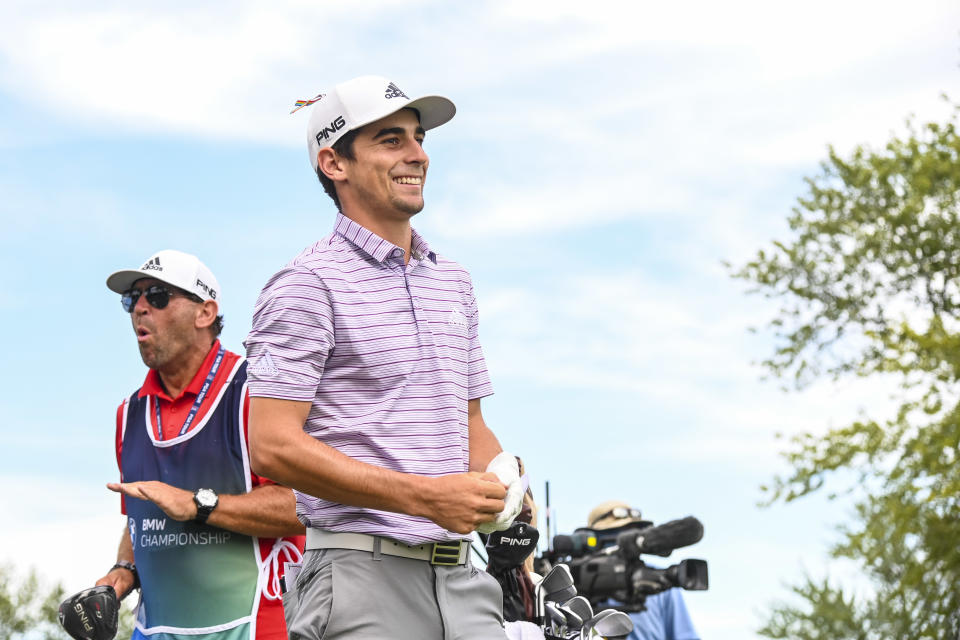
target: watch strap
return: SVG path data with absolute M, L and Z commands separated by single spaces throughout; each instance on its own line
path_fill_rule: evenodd
M 194 494 L 193 498 L 197 508 L 197 513 L 194 519 L 195 522 L 201 523 L 205 523 L 213 511 L 219 504 L 219 496 L 211 489 L 199 488 Z M 198 495 L 202 491 L 208 491 L 214 494 L 215 498 L 215 501 L 213 505 L 205 505 L 200 502 Z
M 119 560 L 111 567 L 110 571 L 119 568 L 128 570 L 133 574 L 134 580 L 133 585 L 130 589 L 137 589 L 141 587 L 138 571 L 133 563 L 123 560 Z

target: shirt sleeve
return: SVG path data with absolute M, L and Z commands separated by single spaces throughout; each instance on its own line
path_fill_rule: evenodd
M 628 640 L 699 640 L 699 636 L 694 628 L 684 602 L 681 588 L 672 588 L 667 590 L 647 597 L 645 603 L 646 607 L 644 611 L 630 613 L 629 615 L 634 624 L 634 628 L 628 636 Z
M 681 588 L 672 588 L 663 594 L 662 609 L 667 640 L 699 640 L 699 636 L 695 630 L 683 598 Z
M 493 390 L 479 339 L 479 313 L 471 281 L 468 280 L 467 285 L 468 302 L 468 363 L 467 372 L 468 400 L 486 397 L 493 394 Z
M 262 291 L 256 303 L 251 330 L 244 343 L 248 360 L 248 388 L 251 396 L 312 402 L 323 373 L 327 358 L 334 345 L 333 312 L 330 293 L 325 284 L 315 273 L 302 266 L 288 266 L 272 277 Z

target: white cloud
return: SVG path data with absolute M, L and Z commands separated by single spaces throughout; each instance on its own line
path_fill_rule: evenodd
M 109 3 L 91 6 L 66 3 L 54 9 L 25 2 L 5 14 L 1 48 L 7 61 L 0 76 L 9 89 L 70 118 L 127 130 L 154 131 L 181 131 L 195 134 L 257 140 L 268 139 L 294 125 L 294 119 L 280 118 L 300 95 L 291 93 L 303 79 L 303 70 L 322 66 L 309 54 L 322 50 L 329 33 L 322 28 L 334 22 L 348 30 L 361 15 L 345 5 L 318 5 L 294 0 L 267 4 L 252 2 L 234 3 L 228 12 L 222 6 Z M 366 3 L 373 12 L 399 4 L 391 0 Z M 298 89 L 308 91 L 315 81 L 311 79 Z
M 589 172 L 555 173 L 549 177 L 535 176 L 520 183 L 495 184 L 485 180 L 481 189 L 472 184 L 461 189 L 447 189 L 457 194 L 455 198 L 443 199 L 431 204 L 438 229 L 446 235 L 465 237 L 495 234 L 526 234 L 544 229 L 557 231 L 594 226 L 613 221 L 655 213 L 668 214 L 683 209 L 687 199 L 683 193 L 656 181 L 661 177 L 631 170 L 617 176 L 599 176 Z
M 690 431 L 679 432 L 648 430 L 643 440 L 662 459 L 706 463 L 724 460 L 730 464 L 751 466 L 770 474 L 781 465 L 776 453 L 785 446 L 774 434 L 818 433 L 858 418 L 865 409 L 878 419 L 890 414 L 893 380 L 861 380 L 821 381 L 801 392 L 783 393 L 775 382 L 760 382 L 762 370 L 749 362 L 751 352 L 766 355 L 769 338 L 748 335 L 746 329 L 764 308 L 734 295 L 730 284 L 709 277 L 683 290 L 699 289 L 700 295 L 677 296 L 673 284 L 636 271 L 615 273 L 596 272 L 570 278 L 552 287 L 503 289 L 484 295 L 482 330 L 487 359 L 494 379 L 518 379 L 580 395 L 591 390 L 620 391 L 646 414 L 665 415 L 689 421 Z M 611 459 L 636 457 L 634 450 L 609 451 Z M 690 448 L 691 435 L 711 446 Z
M 499 340 L 490 340 L 498 351 L 512 353 L 513 371 L 520 370 L 556 383 L 570 376 L 573 384 L 614 385 L 619 388 L 635 390 L 655 384 L 665 373 L 711 375 L 712 366 L 723 367 L 724 378 L 732 372 L 746 373 L 746 365 L 728 361 L 731 351 L 744 342 L 745 309 L 723 305 L 724 313 L 717 313 L 717 299 L 709 295 L 698 299 L 676 297 L 670 284 L 636 271 L 598 272 L 573 276 L 553 287 L 535 290 L 508 290 L 484 296 L 484 332 L 497 331 Z M 516 350 L 526 344 L 522 351 L 529 359 L 518 358 Z M 543 357 L 556 359 L 545 367 Z M 543 345 L 551 345 L 550 352 L 544 352 Z M 510 341 L 508 347 L 502 344 L 504 337 Z
M 530 2 L 502 4 L 497 7 L 498 19 L 524 22 L 531 27 L 547 26 L 564 28 L 583 37 L 566 48 L 576 55 L 619 48 L 672 47 L 708 47 L 714 50 L 730 49 L 758 54 L 756 62 L 773 76 L 794 75 L 801 76 L 844 62 L 866 60 L 905 46 L 911 46 L 933 35 L 953 34 L 955 29 L 940 18 L 945 13 L 956 13 L 957 6 L 942 0 L 927 1 L 914 5 L 917 11 L 904 11 L 902 4 L 891 0 L 876 2 L 857 0 L 840 3 L 818 0 L 798 5 L 771 3 L 760 0 L 742 0 L 720 4 L 699 2 L 651 3 L 626 3 L 615 0 L 601 0 L 586 6 L 574 0 L 535 0 Z M 563 56 L 566 51 L 562 49 L 556 54 Z
M 303 127 L 299 119 L 277 117 L 296 97 L 290 90 L 310 91 L 352 69 L 403 66 L 403 56 L 418 66 L 413 82 L 446 79 L 445 86 L 475 87 L 486 92 L 490 86 L 529 83 L 531 70 L 561 71 L 570 63 L 617 54 L 605 88 L 630 94 L 635 75 L 681 63 L 679 77 L 661 87 L 635 87 L 643 97 L 693 98 L 709 87 L 735 92 L 810 76 L 838 76 L 865 60 L 915 48 L 918 42 L 955 37 L 944 17 L 958 10 L 948 3 L 921 3 L 925 8 L 904 12 L 898 3 L 816 3 L 798 8 L 751 1 L 731 4 L 683 3 L 657 6 L 607 1 L 585 6 L 571 2 L 482 3 L 450 13 L 436 13 L 431 2 L 366 1 L 343 6 L 288 0 L 275 3 L 239 2 L 227 13 L 221 7 L 185 4 L 63 3 L 57 5 L 17 2 L 6 11 L 0 47 L 7 61 L 0 75 L 7 88 L 50 109 L 133 129 L 172 130 L 245 139 L 284 139 L 291 130 Z M 557 94 L 578 97 L 578 86 L 592 77 L 574 68 L 567 89 Z M 705 67 L 697 83 L 688 82 L 695 68 L 683 68 L 683 61 Z M 593 102 L 617 111 L 622 96 L 612 103 L 599 93 Z M 412 21 L 388 26 L 401 8 Z M 719 70 L 710 66 L 711 56 L 731 64 Z M 517 119 L 535 124 L 536 116 Z
M 41 5 L 20 1 L 6 12 L 0 34 L 0 82 L 8 92 L 80 125 L 122 131 L 169 133 L 302 145 L 305 112 L 286 114 L 295 98 L 308 97 L 330 82 L 371 69 L 395 70 L 423 91 L 438 87 L 453 94 L 463 108 L 454 125 L 458 151 L 490 153 L 490 160 L 471 160 L 469 177 L 456 180 L 457 214 L 444 231 L 463 234 L 531 233 L 542 229 L 567 229 L 658 213 L 694 215 L 743 202 L 734 185 L 766 177 L 774 169 L 812 166 L 830 141 L 845 149 L 860 141 L 878 142 L 910 112 L 937 112 L 937 95 L 955 72 L 955 25 L 960 9 L 948 2 L 927 2 L 906 13 L 899 3 L 816 3 L 798 7 L 760 2 L 641 4 L 605 0 L 586 7 L 574 2 L 477 3 L 438 13 L 433 2 L 369 1 L 342 6 L 288 0 L 274 3 L 240 2 L 228 13 L 214 6 L 118 3 Z M 934 72 L 914 72 L 933 58 L 949 60 Z M 5 144 L 24 144 L 20 132 L 2 132 Z M 408 18 L 400 25 L 391 17 L 402 9 Z
M 0 499 L 0 512 L 6 514 L 5 525 L 0 530 L 0 546 L 3 550 L 3 562 L 9 562 L 22 571 L 33 566 L 45 580 L 62 582 L 68 593 L 92 586 L 95 581 L 104 575 L 116 559 L 117 550 L 126 519 L 119 512 L 119 497 L 106 489 L 80 484 L 68 484 L 48 476 L 9 476 L 1 479 L 7 486 L 21 488 L 15 491 L 6 491 Z

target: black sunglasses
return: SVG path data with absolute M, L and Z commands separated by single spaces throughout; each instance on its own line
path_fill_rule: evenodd
M 142 291 L 136 288 L 131 289 L 123 293 L 121 297 L 121 304 L 123 308 L 127 313 L 131 313 L 142 294 L 152 307 L 159 309 L 165 308 L 168 304 L 171 296 L 179 295 L 187 298 L 195 302 L 203 302 L 200 298 L 194 294 L 176 289 L 170 289 L 162 285 L 153 284 Z

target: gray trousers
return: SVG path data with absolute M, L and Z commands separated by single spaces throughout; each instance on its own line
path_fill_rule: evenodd
M 491 575 L 468 564 L 461 566 L 435 566 L 426 561 L 383 555 L 376 558 L 369 552 L 339 549 L 312 549 L 305 552 L 302 569 L 293 585 L 288 585 L 282 601 L 290 640 L 342 640 L 346 638 L 364 640 L 504 640 L 501 587 Z

